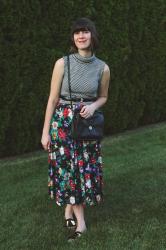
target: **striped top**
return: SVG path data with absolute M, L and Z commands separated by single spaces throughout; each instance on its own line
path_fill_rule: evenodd
M 103 71 L 104 70 L 105 62 L 99 59 L 94 55 L 90 57 L 84 57 L 82 56 L 78 53 L 74 54 L 69 55 L 70 61 L 70 75 L 71 89 L 72 97 L 75 98 L 86 98 L 90 99 L 98 96 L 98 89 L 100 84 Z M 70 97 L 68 79 L 68 73 L 67 56 L 63 56 L 64 62 L 64 74 L 62 82 L 61 91 L 61 95 L 66 97 L 68 98 Z

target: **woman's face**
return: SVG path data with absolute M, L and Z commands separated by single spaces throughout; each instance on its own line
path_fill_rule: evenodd
M 84 50 L 89 49 L 89 48 L 91 44 L 91 32 L 89 30 L 85 30 L 81 31 L 82 30 L 75 32 L 74 35 L 74 42 L 76 46 L 78 49 L 79 50 Z

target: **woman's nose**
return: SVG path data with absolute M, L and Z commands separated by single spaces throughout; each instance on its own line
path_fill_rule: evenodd
M 79 37 L 83 37 L 83 33 L 84 34 L 81 30 L 79 33 Z

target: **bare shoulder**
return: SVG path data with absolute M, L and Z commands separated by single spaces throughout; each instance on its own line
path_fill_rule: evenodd
M 110 71 L 109 67 L 105 62 L 103 72 L 101 80 L 100 91 L 100 96 L 105 97 L 107 98 L 108 94 L 108 90 L 110 82 Z
M 55 63 L 55 67 L 62 68 L 64 67 L 64 60 L 65 59 L 62 58 L 58 59 Z
M 104 67 L 104 72 L 110 73 L 110 70 L 108 65 L 106 63 Z
M 108 65 L 106 63 L 104 67 L 102 79 L 105 81 L 106 80 L 107 82 L 110 78 L 110 70 Z
M 54 74 L 63 75 L 64 73 L 64 60 L 65 59 L 61 58 L 59 59 L 55 62 L 53 72 Z

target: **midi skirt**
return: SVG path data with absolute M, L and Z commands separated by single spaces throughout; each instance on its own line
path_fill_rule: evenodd
M 54 200 L 60 206 L 68 204 L 73 204 L 94 205 L 103 200 L 103 194 L 102 190 L 103 182 L 102 160 L 101 151 L 101 145 L 99 141 L 77 141 L 72 139 L 71 134 L 71 125 L 73 117 L 73 111 L 69 104 L 58 104 L 52 117 L 50 128 L 51 143 L 49 147 L 48 161 L 49 165 L 48 172 L 48 187 L 49 197 Z M 79 108 L 79 104 L 74 104 L 73 109 Z

